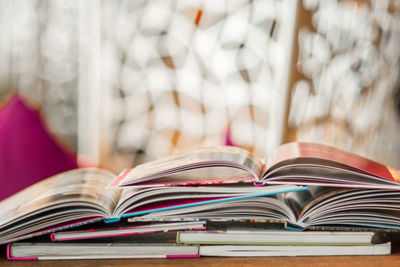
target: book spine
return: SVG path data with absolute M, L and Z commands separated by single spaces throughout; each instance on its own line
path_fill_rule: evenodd
M 13 257 L 11 254 L 11 248 L 13 244 L 11 243 L 9 244 L 7 244 L 6 251 L 6 255 L 7 259 L 11 260 L 20 261 L 37 261 L 38 259 L 38 257 Z

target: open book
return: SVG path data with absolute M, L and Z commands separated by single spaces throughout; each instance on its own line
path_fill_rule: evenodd
M 33 185 L 0 202 L 0 243 L 7 243 L 18 240 L 94 222 L 105 220 L 113 222 L 125 217 L 138 216 L 157 211 L 164 211 L 199 205 L 203 205 L 270 195 L 295 190 L 305 190 L 306 188 L 292 185 L 268 187 L 267 188 L 250 186 L 227 186 L 159 187 L 136 189 L 123 189 L 107 188 L 116 175 L 105 170 L 90 168 L 69 171 L 49 178 Z
M 217 221 L 242 221 L 261 222 L 280 222 L 286 225 L 286 229 L 299 230 L 357 230 L 400 231 L 400 190 L 339 188 L 329 187 L 310 187 L 306 190 L 264 197 L 256 197 L 220 203 L 212 203 L 204 205 L 166 211 L 160 211 L 129 218 L 129 222 L 155 221 L 194 220 Z
M 132 169 L 126 169 L 112 182 L 111 187 L 138 186 L 192 185 L 202 184 L 237 183 L 254 183 L 257 185 L 278 184 L 317 185 L 327 186 L 384 189 L 400 189 L 398 171 L 358 155 L 347 152 L 328 145 L 312 143 L 289 143 L 279 147 L 264 160 L 259 159 L 244 149 L 225 146 L 197 149 L 185 152 L 140 165 Z

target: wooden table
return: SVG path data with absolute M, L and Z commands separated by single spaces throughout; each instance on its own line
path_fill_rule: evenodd
M 395 247 L 390 256 L 340 256 L 318 257 L 271 257 L 249 258 L 229 258 L 207 257 L 192 259 L 140 259 L 118 260 L 85 260 L 63 261 L 42 261 L 38 262 L 28 261 L 10 261 L 6 260 L 3 254 L 0 260 L 0 266 L 5 267 L 18 267 L 33 266 L 58 267 L 70 267 L 81 266 L 81 267 L 114 266 L 186 266 L 192 267 L 199 266 L 205 266 L 209 267 L 218 266 L 247 266 L 251 267 L 260 266 L 277 266 L 281 267 L 288 266 L 351 266 L 380 266 L 400 266 L 400 247 Z

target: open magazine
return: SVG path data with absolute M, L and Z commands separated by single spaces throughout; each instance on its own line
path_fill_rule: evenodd
M 131 222 L 154 221 L 196 220 L 215 221 L 236 221 L 240 220 L 256 222 L 282 222 L 287 229 L 298 230 L 362 230 L 385 231 L 400 231 L 400 190 L 336 188 L 328 187 L 310 187 L 306 190 L 265 197 L 257 197 L 220 203 L 211 203 L 207 205 L 190 207 L 167 211 L 160 211 L 127 219 Z
M 306 188 L 292 185 L 267 187 L 268 188 L 249 186 L 221 186 L 163 187 L 123 189 L 107 188 L 116 175 L 108 171 L 94 168 L 88 168 L 69 171 L 49 178 L 33 185 L 0 202 L 0 244 L 10 242 L 81 225 L 106 220 L 111 223 L 125 217 L 138 216 L 155 212 L 210 204 L 270 195 L 278 193 L 283 193 L 295 190 L 305 190 Z
M 138 186 L 195 185 L 199 184 L 242 183 L 254 183 L 258 185 L 286 184 L 309 185 L 320 185 L 324 186 L 387 189 L 400 189 L 399 178 L 399 171 L 352 153 L 347 152 L 328 145 L 312 143 L 290 143 L 278 147 L 274 152 L 264 159 L 259 159 L 245 149 L 234 147 L 225 146 L 195 149 L 140 165 L 132 169 L 126 169 L 112 182 L 111 187 Z

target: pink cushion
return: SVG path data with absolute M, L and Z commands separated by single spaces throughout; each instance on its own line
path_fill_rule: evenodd
M 68 152 L 60 146 L 48 132 L 38 112 L 32 109 L 21 96 L 15 94 L 0 111 L 0 200 L 1 200 L 43 179 L 64 171 L 70 170 L 78 167 L 77 163 L 76 156 Z

